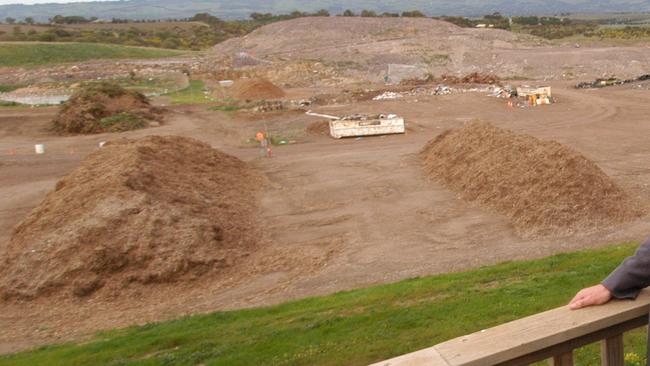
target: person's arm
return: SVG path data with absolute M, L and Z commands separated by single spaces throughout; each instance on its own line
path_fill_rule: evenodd
M 601 284 L 610 290 L 614 298 L 623 299 L 635 299 L 642 289 L 650 285 L 650 237 L 637 250 L 634 256 L 626 258 Z
M 624 260 L 601 284 L 583 289 L 576 294 L 569 304 L 570 309 L 577 309 L 588 306 L 595 305 L 600 305 L 609 301 L 612 297 L 620 299 L 633 299 L 637 297 L 641 289 L 650 285 L 650 238 L 637 249 L 635 255 Z

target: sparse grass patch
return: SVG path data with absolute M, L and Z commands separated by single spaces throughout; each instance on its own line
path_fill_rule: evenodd
M 206 88 L 204 82 L 200 80 L 191 80 L 190 85 L 186 88 L 179 91 L 173 92 L 164 95 L 171 98 L 171 104 L 202 104 L 216 101 L 209 94 L 209 92 Z
M 214 111 L 218 111 L 231 112 L 236 111 L 241 109 L 241 107 L 236 105 L 219 105 L 217 106 L 213 106 L 208 108 L 208 110 Z
M 219 104 L 212 106 L 208 107 L 208 110 L 213 111 L 233 112 L 238 110 L 245 109 L 247 106 L 234 99 L 228 98 L 215 101 Z
M 166 322 L 100 333 L 95 340 L 87 343 L 50 346 L 0 358 L 0 365 L 118 365 L 362 365 L 421 349 L 446 340 L 566 304 L 578 289 L 598 282 L 620 263 L 623 258 L 632 254 L 637 244 L 629 243 L 600 249 L 557 255 L 538 260 L 511 262 L 464 272 L 411 279 L 395 283 L 300 300 L 269 307 L 193 316 Z M 626 334 L 626 352 L 645 355 L 643 331 Z M 592 346 L 576 352 L 576 364 L 586 365 L 598 364 L 598 347 Z
M 430 54 L 424 53 L 421 57 L 423 62 L 429 65 L 443 65 L 448 63 L 452 60 L 448 54 L 435 54 L 437 53 Z

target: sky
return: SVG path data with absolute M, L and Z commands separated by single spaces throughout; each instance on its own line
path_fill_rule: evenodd
M 17 4 L 31 4 L 52 3 L 63 3 L 76 2 L 91 1 L 95 1 L 93 0 L 0 0 L 0 5 Z

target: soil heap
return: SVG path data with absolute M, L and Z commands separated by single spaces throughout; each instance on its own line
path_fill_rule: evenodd
M 241 79 L 236 81 L 232 88 L 233 98 L 241 100 L 255 100 L 278 99 L 285 96 L 285 92 L 281 89 L 266 79 Z
M 308 125 L 306 129 L 306 133 L 309 135 L 324 135 L 329 136 L 330 134 L 330 121 L 328 120 L 323 120 L 319 121 L 313 122 Z
M 254 219 L 256 207 L 255 188 L 260 179 L 243 162 L 196 140 L 175 136 L 152 136 L 136 140 L 124 139 L 108 143 L 87 157 L 80 167 L 57 183 L 56 187 L 15 229 L 0 267 L 0 299 L 32 299 L 44 296 L 84 297 L 92 294 L 114 296 L 130 291 L 142 292 L 144 285 L 186 282 L 209 278 L 213 281 L 227 269 L 232 268 L 254 249 L 258 234 Z
M 69 100 L 64 103 L 53 121 L 53 129 L 60 133 L 83 134 L 90 134 L 106 132 L 118 132 L 148 127 L 151 121 L 161 122 L 162 118 L 161 108 L 152 107 L 146 97 L 141 93 L 127 90 L 117 85 L 106 82 L 85 85 L 73 95 Z
M 426 173 L 461 195 L 463 199 L 485 205 L 510 218 L 518 234 L 525 237 L 569 234 L 622 222 L 634 218 L 639 214 L 628 195 L 623 191 L 596 165 L 574 150 L 553 141 L 543 141 L 529 135 L 517 134 L 511 131 L 494 127 L 488 123 L 474 122 L 459 129 L 446 131 L 427 144 L 421 153 Z

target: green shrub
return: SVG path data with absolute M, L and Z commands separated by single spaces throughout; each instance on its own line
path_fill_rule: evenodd
M 108 117 L 100 119 L 100 126 L 105 130 L 109 132 L 120 132 L 133 130 L 142 128 L 147 127 L 148 123 L 140 117 L 129 113 L 124 112 Z
M 13 84 L 0 84 L 0 93 L 10 92 L 14 90 L 18 89 L 22 87 L 21 85 Z

